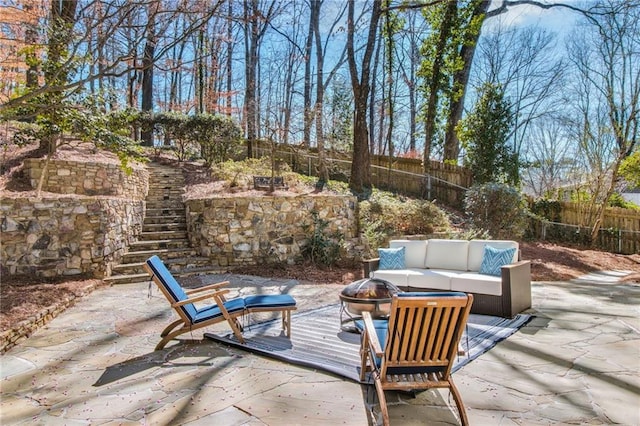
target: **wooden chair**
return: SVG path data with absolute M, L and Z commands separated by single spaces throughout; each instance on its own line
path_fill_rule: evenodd
M 373 320 L 369 312 L 363 312 L 363 328 L 361 348 L 361 381 L 365 380 L 367 372 L 371 371 L 380 404 L 384 425 L 389 425 L 389 417 L 384 390 L 423 390 L 433 388 L 448 388 L 453 396 L 463 425 L 467 425 L 468 421 L 462 399 L 451 377 L 451 371 L 455 358 L 459 353 L 458 346 L 464 330 L 473 301 L 473 295 L 455 292 L 448 293 L 400 293 L 392 297 L 390 315 L 388 321 Z
M 144 267 L 177 314 L 179 318 L 167 326 L 161 333 L 162 338 L 154 350 L 160 350 L 172 339 L 181 334 L 222 322 L 227 321 L 231 329 L 239 342 L 244 343 L 244 339 L 242 335 L 242 327 L 239 317 L 254 312 L 282 312 L 283 320 L 282 326 L 287 336 L 290 336 L 290 319 L 291 311 L 296 309 L 296 301 L 289 295 L 257 295 L 227 300 L 225 296 L 230 290 L 220 288 L 230 283 L 226 281 L 191 290 L 184 290 L 163 263 L 157 256 L 153 256 L 145 262 Z M 212 299 L 215 303 L 198 308 L 194 303 Z

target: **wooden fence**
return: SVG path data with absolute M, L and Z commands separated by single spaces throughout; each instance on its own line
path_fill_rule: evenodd
M 606 208 L 601 228 L 595 241 L 591 241 L 591 224 L 592 220 L 589 213 L 584 206 L 579 203 L 567 202 L 559 202 L 560 209 L 552 220 L 537 220 L 533 223 L 531 229 L 534 237 L 544 240 L 554 240 L 564 242 L 570 242 L 599 248 L 607 251 L 624 254 L 635 254 L 640 253 L 640 211 L 629 209 L 613 207 Z
M 585 225 L 590 221 L 583 206 L 577 203 L 561 202 L 559 214 L 550 220 L 533 220 L 530 229 L 531 236 L 538 239 L 577 243 L 587 246 L 594 246 L 608 251 L 626 254 L 640 253 L 640 212 L 628 209 L 614 208 L 607 208 L 600 232 L 596 241 L 591 241 L 591 227 Z M 472 183 L 471 171 L 466 168 L 434 161 L 430 162 L 428 174 L 424 174 L 421 160 L 373 155 L 371 159 L 372 169 L 372 182 L 376 187 L 403 194 L 439 201 L 450 206 L 461 209 L 465 193 Z M 271 145 L 265 142 L 260 142 L 254 147 L 255 157 L 267 156 L 273 153 L 278 161 L 289 164 L 293 171 L 311 176 L 317 176 L 318 164 L 318 156 L 316 151 L 290 145 Z M 348 182 L 351 170 L 351 155 L 331 151 L 326 154 L 330 178 Z
M 465 192 L 471 185 L 472 179 L 470 170 L 463 167 L 431 161 L 428 175 L 423 172 L 422 161 L 418 159 L 400 158 L 390 158 L 386 156 L 373 155 L 371 159 L 372 173 L 372 184 L 382 189 L 432 200 L 436 199 L 448 205 L 461 208 Z M 278 145 L 272 148 L 266 143 L 260 143 L 253 149 L 257 157 L 266 156 L 275 153 L 277 160 L 289 164 L 294 171 L 312 176 L 317 176 L 318 164 L 318 156 L 316 151 L 288 145 Z M 326 157 L 330 178 L 335 180 L 348 181 L 351 171 L 351 155 L 335 152 L 327 152 Z

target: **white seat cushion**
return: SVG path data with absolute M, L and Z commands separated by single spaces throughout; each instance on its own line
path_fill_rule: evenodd
M 427 244 L 426 267 L 430 269 L 441 269 L 448 270 L 467 271 L 468 247 L 470 241 L 463 240 L 429 239 Z
M 425 263 L 427 248 L 427 240 L 391 240 L 388 247 L 392 248 L 405 247 L 405 268 L 425 268 Z
M 408 287 L 442 290 L 451 290 L 451 283 L 452 277 L 459 275 L 461 271 L 443 270 L 417 269 L 409 269 L 407 276 Z
M 468 272 L 459 274 L 451 278 L 451 291 L 458 291 L 491 295 L 498 296 L 502 296 L 502 290 L 501 277 L 487 275 L 471 272 Z
M 377 278 L 385 280 L 397 286 L 403 287 L 407 287 L 407 277 L 408 269 L 403 269 L 401 270 L 376 270 L 371 273 L 371 278 Z
M 512 263 L 516 262 L 518 259 L 518 250 L 519 246 L 517 242 L 504 240 L 472 240 L 469 241 L 467 270 L 476 272 L 479 271 L 482 263 L 483 255 L 485 246 L 490 246 L 494 248 L 501 249 L 515 248 L 516 250 Z

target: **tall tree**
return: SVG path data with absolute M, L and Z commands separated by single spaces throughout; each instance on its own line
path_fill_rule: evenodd
M 491 0 L 474 0 L 466 10 L 470 13 L 465 17 L 461 35 L 458 40 L 460 45 L 455 47 L 457 54 L 453 71 L 452 86 L 449 92 L 448 112 L 444 138 L 443 160 L 457 163 L 460 150 L 460 144 L 457 135 L 456 127 L 463 115 L 465 95 L 469 80 L 473 60 L 477 43 L 481 33 L 481 27 L 490 4 Z
M 605 160 L 607 175 L 606 179 L 602 179 L 603 190 L 595 211 L 591 237 L 594 242 L 601 227 L 606 206 L 615 188 L 619 175 L 620 166 L 626 158 L 632 154 L 638 145 L 638 137 L 640 117 L 640 0 L 604 0 L 592 7 L 585 19 L 587 24 L 582 33 L 575 34 L 571 39 L 571 47 L 569 57 L 577 72 L 578 88 L 582 95 L 583 110 L 589 113 L 582 122 L 582 137 L 597 140 L 597 123 L 607 124 L 605 129 L 612 141 L 612 150 Z M 593 115 L 607 120 L 592 122 Z
M 257 88 L 257 80 L 259 60 L 258 52 L 260 43 L 272 19 L 276 13 L 278 3 L 276 0 L 272 0 L 263 8 L 259 0 L 246 0 L 244 4 L 245 53 L 245 114 L 247 145 L 247 157 L 254 158 L 253 145 L 257 139 L 259 119 L 259 102 Z
M 153 79 L 155 62 L 155 52 L 157 40 L 156 26 L 155 22 L 158 11 L 160 5 L 159 0 L 153 0 L 148 3 L 147 9 L 146 38 L 142 61 L 142 97 L 141 108 L 142 112 L 153 113 L 153 93 L 154 83 Z M 154 145 L 153 136 L 153 129 L 149 128 L 145 128 L 142 132 L 141 137 L 143 146 L 151 147 Z
M 472 112 L 461 121 L 460 139 L 466 149 L 465 166 L 469 167 L 473 174 L 473 180 L 475 184 L 498 182 L 515 186 L 519 185 L 518 156 L 508 144 L 507 139 L 511 130 L 512 120 L 508 104 L 504 98 L 504 92 L 498 85 L 487 84 L 481 88 L 481 95 Z
M 349 185 L 352 190 L 359 194 L 371 187 L 371 179 L 369 141 L 369 133 L 366 115 L 369 95 L 370 81 L 370 68 L 372 55 L 376 44 L 376 37 L 381 11 L 381 0 L 373 0 L 369 23 L 366 43 L 359 73 L 356 61 L 354 37 L 356 31 L 355 10 L 355 0 L 348 0 L 347 35 L 347 58 L 354 97 L 353 155 Z
M 425 128 L 423 162 L 426 172 L 428 172 L 432 147 L 436 134 L 437 126 L 436 122 L 441 93 L 447 86 L 445 63 L 448 55 L 447 48 L 451 46 L 449 40 L 456 22 L 457 8 L 457 0 L 442 3 L 425 10 L 426 18 L 430 23 L 433 31 L 423 46 L 422 53 L 425 58 L 419 74 L 424 80 L 424 92 L 427 99 L 424 112 Z

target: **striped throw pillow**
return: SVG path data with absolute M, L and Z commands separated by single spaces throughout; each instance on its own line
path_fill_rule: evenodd
M 405 268 L 405 247 L 400 247 L 398 248 L 382 248 L 378 249 L 379 259 L 379 269 L 384 270 L 397 270 Z
M 484 249 L 482 261 L 480 268 L 479 273 L 487 275 L 501 276 L 501 267 L 508 264 L 512 263 L 516 248 L 499 249 L 489 246 L 485 246 Z

